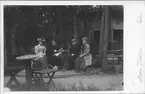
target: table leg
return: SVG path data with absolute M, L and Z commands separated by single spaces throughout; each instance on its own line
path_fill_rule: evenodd
M 26 76 L 26 84 L 28 87 L 28 88 L 32 86 L 32 75 L 31 62 L 29 59 L 28 62 L 27 60 L 25 64 Z

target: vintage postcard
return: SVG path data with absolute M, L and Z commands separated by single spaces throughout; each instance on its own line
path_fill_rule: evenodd
M 75 92 L 90 93 L 145 93 L 145 66 L 144 61 L 145 51 L 144 47 L 145 33 L 145 2 L 141 1 L 71 1 L 1 1 L 1 45 L 1 91 L 7 93 L 13 93 L 15 92 L 20 93 L 32 91 L 38 93 L 59 93 L 60 90 L 64 93 L 77 93 Z

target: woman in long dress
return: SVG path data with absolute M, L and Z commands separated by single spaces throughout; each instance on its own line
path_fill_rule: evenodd
M 55 40 L 52 41 L 52 47 L 51 45 L 50 51 L 49 64 L 51 64 L 53 66 L 60 66 L 61 65 L 61 61 L 60 58 L 57 57 L 59 57 L 58 54 L 56 56 L 56 52 L 57 54 L 60 48 L 58 44 L 57 44 Z
M 47 59 L 46 52 L 46 48 L 43 44 L 43 40 L 44 41 L 46 40 L 39 38 L 37 39 L 39 42 L 39 44 L 34 47 L 35 53 L 37 56 L 38 54 L 38 58 L 35 59 L 33 65 L 34 68 L 40 68 L 44 69 L 47 68 Z
M 90 53 L 90 45 L 88 43 L 88 38 L 87 37 L 83 37 L 82 39 L 82 43 L 80 56 L 76 59 L 75 66 L 75 68 L 77 72 L 82 71 L 88 66 L 90 66 L 92 63 L 92 55 Z

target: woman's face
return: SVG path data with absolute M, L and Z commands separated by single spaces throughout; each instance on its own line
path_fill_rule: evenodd
M 41 41 L 38 43 L 41 45 L 44 43 Z
M 82 40 L 82 43 L 85 44 L 86 42 L 86 40 Z
M 54 41 L 52 41 L 52 45 L 55 46 L 56 44 L 56 42 Z
M 75 45 L 76 43 L 76 41 L 74 41 L 73 40 L 72 45 Z

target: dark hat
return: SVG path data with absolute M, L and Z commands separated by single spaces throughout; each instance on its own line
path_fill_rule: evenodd
M 87 37 L 83 37 L 82 40 L 86 40 L 87 42 L 88 38 Z
M 43 38 L 38 38 L 37 41 L 42 42 L 46 40 Z
M 76 40 L 77 39 L 72 39 L 72 42 L 75 42 Z
M 52 42 L 57 42 L 54 40 L 52 40 Z

